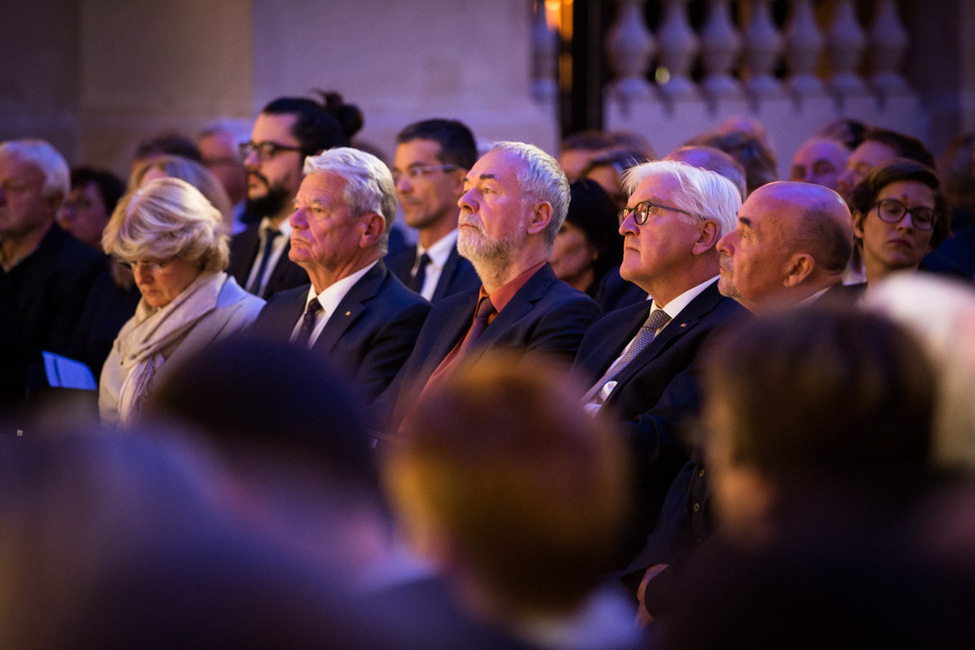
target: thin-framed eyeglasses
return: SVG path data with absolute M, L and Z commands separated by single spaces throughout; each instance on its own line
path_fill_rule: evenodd
M 392 170 L 392 175 L 394 183 L 398 184 L 401 178 L 405 175 L 412 181 L 436 171 L 452 171 L 458 169 L 457 165 L 449 164 L 427 164 L 417 163 L 411 165 L 406 168 L 405 173 L 398 170 Z
M 253 152 L 259 160 L 270 160 L 282 152 L 302 152 L 301 146 L 293 146 L 285 145 L 269 141 L 256 142 L 252 141 L 240 143 L 239 149 L 241 156 L 245 159 Z
M 639 203 L 632 208 L 628 207 L 623 208 L 618 214 L 619 222 L 621 226 L 631 213 L 634 215 L 634 222 L 638 225 L 645 225 L 651 215 L 660 217 L 659 210 L 668 210 L 684 214 L 693 217 L 697 216 L 685 210 L 676 207 L 659 204 L 648 200 Z
M 873 207 L 877 208 L 878 217 L 885 223 L 894 224 L 899 223 L 906 214 L 910 214 L 914 227 L 922 231 L 929 231 L 934 229 L 935 213 L 933 209 L 925 206 L 917 206 L 910 208 L 900 200 L 893 198 L 884 198 L 875 202 Z
M 121 264 L 134 272 L 140 268 L 144 271 L 153 273 L 165 268 L 174 261 L 175 258 L 170 258 L 165 260 L 147 260 L 121 261 Z

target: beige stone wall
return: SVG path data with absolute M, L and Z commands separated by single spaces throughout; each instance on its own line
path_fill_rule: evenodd
M 494 0 L 485 3 L 460 0 L 34 0 L 5 8 L 0 37 L 0 139 L 33 135 L 48 138 L 65 153 L 70 163 L 104 165 L 126 174 L 132 150 L 140 138 L 167 128 L 193 135 L 208 120 L 221 116 L 252 118 L 263 104 L 280 95 L 302 95 L 314 88 L 337 89 L 365 112 L 365 127 L 360 135 L 392 155 L 395 133 L 410 121 L 439 115 L 468 121 L 480 139 L 524 139 L 553 151 L 557 143 L 555 113 L 530 100 L 530 3 L 525 0 Z
M 80 44 L 77 28 L 78 20 L 76 2 L 72 0 L 34 0 L 30 2 L 15 2 L 8 0 L 3 3 L 0 21 L 0 140 L 30 136 L 48 139 L 71 159 L 77 155 L 78 101 L 80 83 L 78 65 Z
M 459 118 L 470 124 L 480 140 L 515 139 L 533 142 L 554 153 L 559 138 L 554 110 L 531 99 L 531 0 L 119 0 L 6 0 L 0 30 L 0 139 L 34 135 L 49 139 L 64 152 L 71 163 L 107 165 L 124 174 L 137 139 L 169 127 L 191 134 L 209 120 L 223 115 L 251 119 L 264 103 L 280 95 L 301 95 L 313 88 L 337 89 L 364 110 L 366 126 L 360 136 L 392 155 L 395 133 L 410 121 L 435 116 Z M 968 0 L 901 0 L 903 21 L 915 39 L 907 56 L 906 71 L 921 100 L 919 118 L 889 113 L 885 125 L 917 133 L 938 153 L 956 131 L 975 128 L 975 40 L 975 3 Z M 759 112 L 758 118 L 768 121 L 782 161 L 788 160 L 800 137 L 805 135 L 792 114 L 780 124 L 768 112 Z M 654 120 L 652 127 L 662 129 L 652 141 L 662 150 L 684 130 Z M 703 130 L 715 116 L 692 120 L 700 111 L 691 108 L 680 116 L 689 132 Z M 819 120 L 804 114 L 802 125 Z
M 531 141 L 553 152 L 557 142 L 555 114 L 530 100 L 530 41 L 531 3 L 524 0 L 493 0 L 487 3 L 464 0 L 431 0 L 404 2 L 385 0 L 300 1 L 253 0 L 254 63 L 254 111 L 271 98 L 285 94 L 300 94 L 314 88 L 334 89 L 363 110 L 366 124 L 360 135 L 392 156 L 396 132 L 411 121 L 432 117 L 458 118 L 469 124 L 479 139 L 518 139 Z M 281 12 L 282 5 L 292 7 L 290 12 Z
M 250 2 L 243 0 L 181 0 L 152 1 L 82 0 L 78 30 L 82 39 L 79 147 L 82 162 L 108 164 L 124 172 L 135 143 L 147 134 L 173 128 L 192 136 L 205 122 L 217 116 L 250 117 L 253 61 L 251 57 Z

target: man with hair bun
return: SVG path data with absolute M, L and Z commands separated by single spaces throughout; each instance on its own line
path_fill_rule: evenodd
M 303 285 L 308 280 L 303 271 L 289 259 L 291 228 L 288 221 L 302 178 L 305 158 L 335 147 L 349 146 L 351 136 L 363 123 L 357 107 L 344 104 L 337 93 L 325 93 L 321 104 L 309 98 L 279 97 L 264 107 L 254 123 L 250 141 L 240 145 L 247 176 L 246 212 L 261 221 L 251 225 L 232 239 L 229 271 L 246 290 L 266 299 L 277 292 Z

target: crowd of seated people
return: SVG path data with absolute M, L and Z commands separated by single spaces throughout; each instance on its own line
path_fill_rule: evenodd
M 778 154 L 759 121 L 734 117 L 661 156 L 636 133 L 589 131 L 568 135 L 556 157 L 529 143 L 497 140 L 479 153 L 474 132 L 460 121 L 435 116 L 402 126 L 391 160 L 353 138 L 363 126 L 362 111 L 334 92 L 270 100 L 250 125 L 224 118 L 204 127 L 195 141 L 173 131 L 147 136 L 134 151 L 128 184 L 96 166 L 75 169 L 47 142 L 31 138 L 0 142 L 0 552 L 0 647 L 336 646 L 358 648 L 611 648 L 824 647 L 846 642 L 968 647 L 973 637 L 975 413 L 969 390 L 975 377 L 975 252 L 971 224 L 972 137 L 958 135 L 938 161 L 918 138 L 845 119 L 824 125 L 794 152 L 786 181 L 778 179 Z M 417 234 L 413 245 L 398 240 L 397 215 Z

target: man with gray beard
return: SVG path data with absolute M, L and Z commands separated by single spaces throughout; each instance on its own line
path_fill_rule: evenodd
M 435 304 L 420 332 L 414 350 L 383 399 L 393 411 L 393 432 L 417 397 L 430 382 L 437 381 L 460 357 L 472 358 L 490 349 L 507 348 L 521 350 L 525 359 L 540 355 L 572 359 L 587 327 L 601 311 L 593 300 L 556 278 L 548 263 L 555 237 L 566 216 L 569 199 L 568 181 L 555 159 L 533 145 L 514 142 L 498 142 L 474 165 L 464 179 L 464 194 L 459 200 L 458 253 L 472 263 L 482 283 L 479 289 L 460 292 Z

